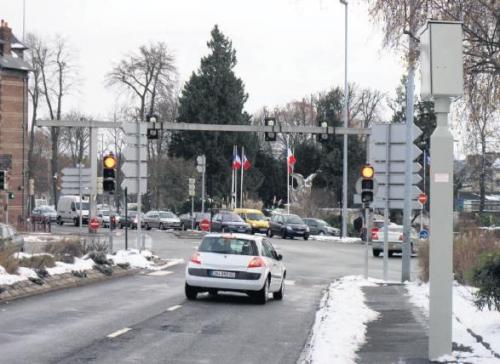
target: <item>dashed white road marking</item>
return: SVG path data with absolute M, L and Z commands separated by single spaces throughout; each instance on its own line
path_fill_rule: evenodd
M 109 338 L 116 338 L 116 337 L 121 335 L 131 330 L 131 328 L 125 328 L 118 330 L 106 336 Z
M 292 286 L 295 285 L 295 281 L 293 280 L 285 280 L 285 284 L 288 285 Z
M 175 273 L 171 271 L 156 271 L 154 272 L 146 274 L 149 276 L 165 276 L 167 275 Z
M 175 305 L 170 307 L 166 310 L 169 311 L 174 311 L 182 307 L 181 305 Z
M 176 265 L 181 264 L 185 262 L 184 259 L 180 258 L 176 258 L 178 259 L 169 259 L 171 260 L 167 263 L 161 266 L 155 267 L 159 270 L 163 270 Z

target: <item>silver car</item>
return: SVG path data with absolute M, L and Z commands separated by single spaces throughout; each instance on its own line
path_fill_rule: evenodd
M 181 228 L 181 223 L 179 218 L 173 213 L 169 211 L 150 211 L 144 215 L 144 226 L 148 231 L 152 228 L 157 228 L 161 230 L 169 229 L 173 229 L 180 230 Z
M 14 227 L 6 224 L 0 223 L 0 250 L 2 249 L 11 248 L 20 251 L 24 251 L 24 240 L 22 236 L 18 234 Z
M 388 256 L 391 257 L 395 253 L 402 253 L 403 230 L 403 226 L 394 224 L 390 224 L 388 227 Z M 371 229 L 372 248 L 373 256 L 377 257 L 383 252 L 384 234 L 384 226 L 379 226 Z M 411 227 L 411 238 L 410 236 L 411 252 L 412 254 L 416 254 L 418 249 L 418 245 L 419 239 L 418 235 L 415 229 Z

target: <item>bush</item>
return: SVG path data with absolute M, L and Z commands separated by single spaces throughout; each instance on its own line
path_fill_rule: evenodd
M 36 255 L 32 256 L 29 258 L 23 258 L 18 261 L 18 265 L 24 267 L 30 268 L 36 270 L 42 268 L 48 268 L 53 267 L 55 266 L 55 262 L 53 257 L 50 255 L 43 254 L 45 255 Z
M 487 306 L 490 310 L 493 308 L 500 312 L 500 252 L 487 253 L 480 256 L 479 263 L 471 270 L 470 277 L 473 284 L 478 287 L 478 291 L 475 294 L 475 305 L 481 310 Z
M 13 257 L 13 255 L 16 251 L 16 249 L 12 248 L 7 248 L 3 249 L 0 249 L 0 266 L 1 266 L 5 269 L 8 274 L 15 274 L 17 270 L 18 266 L 18 261 L 17 259 Z
M 454 277 L 459 283 L 466 284 L 471 284 L 469 272 L 479 263 L 479 258 L 482 254 L 496 252 L 500 252 L 500 245 L 497 238 L 492 233 L 475 228 L 469 227 L 468 231 L 464 231 L 455 236 L 453 250 L 453 267 Z M 418 255 L 419 257 L 420 279 L 426 283 L 429 279 L 429 242 L 420 244 Z
M 62 256 L 67 255 L 79 257 L 83 256 L 85 253 L 83 245 L 78 237 L 72 238 L 66 238 L 60 241 L 52 243 L 47 244 L 45 248 L 46 252 L 55 256 L 56 260 L 61 260 L 57 258 Z

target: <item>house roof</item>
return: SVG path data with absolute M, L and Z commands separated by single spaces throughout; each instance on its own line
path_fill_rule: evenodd
M 11 55 L 3 55 L 5 56 L 0 56 L 0 69 L 7 69 L 24 71 L 28 72 L 32 69 L 31 68 L 28 62 L 27 62 L 21 58 L 15 57 Z

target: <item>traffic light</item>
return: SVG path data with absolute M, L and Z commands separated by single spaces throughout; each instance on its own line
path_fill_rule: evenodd
M 112 152 L 103 158 L 103 191 L 112 194 L 115 192 L 116 187 L 115 178 L 115 174 L 117 162 L 116 158 Z
M 322 121 L 319 126 L 325 129 L 325 133 L 317 134 L 317 138 L 318 142 L 324 142 L 328 140 L 329 136 L 327 133 L 327 131 L 328 125 L 326 121 Z
M 0 170 L 0 190 L 6 190 L 8 189 L 7 182 L 7 171 L 3 170 Z
M 276 141 L 276 133 L 274 132 L 265 132 L 265 141 Z M 274 127 L 276 124 L 276 119 L 273 117 L 266 117 L 265 120 L 265 125 Z
M 374 170 L 371 165 L 367 164 L 368 165 L 363 166 L 361 170 L 361 199 L 362 203 L 369 204 L 373 202 L 374 196 Z
M 152 128 L 148 128 L 147 131 L 147 139 L 150 140 L 154 140 L 159 138 L 159 132 L 157 128 L 156 130 L 156 123 L 158 120 L 158 116 L 154 114 L 147 114 L 146 117 L 146 121 L 149 122 L 153 123 L 154 127 Z

